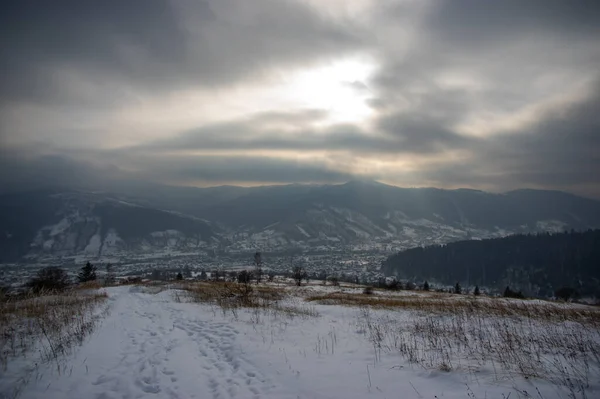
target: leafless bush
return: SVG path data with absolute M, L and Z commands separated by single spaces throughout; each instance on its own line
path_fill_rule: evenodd
M 71 283 L 68 275 L 65 270 L 58 267 L 51 266 L 40 269 L 36 274 L 26 285 L 33 293 L 36 293 L 52 291 L 64 291 Z
M 306 271 L 302 268 L 298 266 L 296 266 L 292 271 L 292 277 L 294 280 L 297 286 L 301 286 L 302 280 L 307 279 L 308 275 Z

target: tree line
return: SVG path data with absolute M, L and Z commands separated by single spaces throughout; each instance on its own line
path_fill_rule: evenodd
M 412 248 L 398 253 L 389 257 L 382 266 L 382 270 L 385 274 L 410 281 L 436 281 L 442 284 L 452 285 L 458 282 L 467 286 L 484 286 L 506 291 L 505 287 L 510 287 L 510 292 L 532 296 L 548 297 L 555 296 L 558 291 L 566 289 L 574 295 L 600 296 L 600 229 L 581 232 L 546 233 L 508 236 L 503 238 L 463 241 L 440 245 Z
M 75 280 L 71 279 L 66 270 L 59 267 L 52 266 L 43 268 L 38 271 L 35 276 L 26 283 L 25 287 L 35 293 L 47 291 L 62 291 L 75 283 L 82 283 L 95 282 L 97 279 L 97 267 L 88 261 L 80 270 Z M 116 277 L 113 266 L 110 263 L 105 266 L 104 285 L 113 285 L 116 281 Z

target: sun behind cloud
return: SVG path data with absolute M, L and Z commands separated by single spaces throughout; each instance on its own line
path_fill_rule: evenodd
M 296 103 L 303 108 L 323 109 L 327 111 L 329 115 L 325 122 L 332 123 L 352 122 L 359 123 L 363 122 L 373 115 L 373 110 L 368 106 L 367 101 L 372 95 L 368 88 L 369 79 L 377 69 L 374 62 L 364 57 L 356 57 L 337 60 L 324 65 L 300 71 L 292 76 L 282 89 L 281 95 Z

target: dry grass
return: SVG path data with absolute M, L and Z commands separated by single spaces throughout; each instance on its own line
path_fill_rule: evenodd
M 10 359 L 26 355 L 34 349 L 40 352 L 40 362 L 57 361 L 58 372 L 61 372 L 57 359 L 62 355 L 67 354 L 72 346 L 81 342 L 93 329 L 99 317 L 93 314 L 98 306 L 104 302 L 107 297 L 106 292 L 86 292 L 77 290 L 60 293 L 43 293 L 36 295 L 23 296 L 16 298 L 5 298 L 0 304 L 0 363 L 6 372 Z
M 279 315 L 309 317 L 318 315 L 314 307 L 289 303 L 285 287 L 266 285 L 243 284 L 232 282 L 201 282 L 182 284 L 181 289 L 186 292 L 188 300 L 194 302 L 214 304 L 221 308 L 224 313 L 231 312 L 237 319 L 237 311 L 242 308 L 253 309 L 256 320 L 258 323 L 259 312 L 268 313 L 274 316 Z M 176 293 L 176 301 L 182 301 L 181 296 Z
M 600 328 L 600 309 L 595 307 L 581 306 L 577 307 L 567 304 L 548 302 L 539 302 L 499 298 L 472 297 L 433 293 L 402 296 L 398 295 L 370 295 L 335 292 L 326 294 L 307 296 L 306 301 L 324 304 L 374 308 L 418 311 L 430 314 L 448 314 L 455 315 L 463 313 L 470 314 L 484 314 L 488 316 L 525 318 L 558 322 L 575 321 Z
M 443 294 L 379 295 L 337 293 L 315 295 L 305 298 L 310 302 L 358 307 L 359 311 L 356 324 L 359 331 L 365 335 L 373 346 L 375 361 L 379 360 L 382 352 L 398 353 L 414 364 L 424 368 L 448 371 L 459 369 L 473 372 L 484 367 L 493 370 L 496 381 L 511 380 L 517 376 L 542 379 L 551 382 L 564 391 L 569 398 L 586 398 L 591 384 L 600 380 L 600 310 L 594 307 L 577 306 L 557 303 L 496 298 L 477 298 Z M 388 313 L 380 310 L 395 310 Z
M 102 284 L 96 280 L 92 281 L 90 281 L 82 283 L 79 284 L 74 287 L 75 290 L 97 290 L 103 288 Z

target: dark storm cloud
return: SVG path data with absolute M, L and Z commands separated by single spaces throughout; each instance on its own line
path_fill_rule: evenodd
M 377 133 L 372 134 L 352 124 L 339 124 L 321 128 L 316 128 L 306 124 L 321 118 L 305 117 L 314 113 L 310 111 L 307 113 L 271 113 L 259 114 L 255 118 L 239 121 L 217 124 L 191 130 L 167 139 L 161 139 L 145 145 L 130 147 L 126 151 L 150 152 L 176 150 L 194 151 L 225 150 L 280 150 L 291 151 L 318 150 L 341 151 L 357 154 L 379 153 L 396 154 L 420 154 L 433 153 L 442 149 L 461 148 L 476 140 L 466 138 L 446 129 L 438 122 L 427 119 L 419 119 L 407 114 L 401 113 L 380 119 Z M 285 127 L 269 127 L 273 122 L 285 122 Z
M 50 100 L 64 93 L 64 83 L 56 80 L 55 71 L 61 68 L 70 68 L 75 71 L 88 71 L 91 78 L 95 75 L 113 74 L 122 79 L 135 79 L 137 73 L 149 77 L 160 72 L 160 64 L 169 64 L 174 68 L 185 59 L 185 35 L 179 24 L 177 16 L 165 0 L 104 1 L 64 0 L 53 2 L 31 0 L 3 2 L 0 20 L 0 54 L 4 62 L 0 86 L 4 101 L 17 101 L 23 99 L 38 101 Z M 125 54 L 126 46 L 136 47 L 150 62 L 135 71 L 135 65 L 127 62 Z
M 542 117 L 540 121 L 521 132 L 472 141 L 464 147 L 471 151 L 472 156 L 462 161 L 454 161 L 450 164 L 425 168 L 421 172 L 421 176 L 429 181 L 451 185 L 484 186 L 505 189 L 524 187 L 549 187 L 580 191 L 589 195 L 600 197 L 600 190 L 598 186 L 598 172 L 600 165 L 600 90 L 596 90 L 593 96 L 558 112 L 549 112 Z
M 28 157 L 21 154 L 0 154 L 0 181 L 4 182 L 0 188 L 0 192 L 14 190 L 23 190 L 40 187 L 72 186 L 86 188 L 107 189 L 115 182 L 140 181 L 192 185 L 218 185 L 225 182 L 276 183 L 323 183 L 348 181 L 355 176 L 351 173 L 335 170 L 318 160 L 299 160 L 258 156 L 213 156 L 209 155 L 187 156 L 177 156 L 142 154 L 127 154 L 117 151 L 99 151 L 76 155 L 47 155 Z M 110 162 L 102 164 L 93 163 L 81 158 L 89 158 L 109 160 L 125 166 L 125 170 Z
M 593 171 L 600 170 L 600 114 L 598 108 L 600 86 L 594 84 L 600 77 L 597 66 L 600 62 L 600 3 L 595 1 L 570 2 L 556 1 L 507 1 L 446 0 L 431 2 L 420 19 L 412 41 L 398 52 L 394 41 L 381 50 L 385 56 L 373 83 L 377 96 L 371 100 L 371 105 L 380 112 L 379 127 L 391 134 L 398 132 L 406 137 L 405 144 L 410 148 L 430 151 L 461 150 L 465 157 L 423 164 L 413 177 L 434 185 L 485 187 L 499 190 L 527 186 L 568 189 L 575 188 L 584 193 L 600 195 L 600 177 Z M 456 127 L 485 112 L 498 115 L 499 120 L 508 120 L 528 106 L 586 85 L 589 95 L 583 100 L 564 104 L 562 109 L 539 112 L 527 123 L 522 123 L 512 132 L 494 131 L 494 121 L 490 119 L 489 133 L 476 138 L 458 134 Z M 380 19 L 394 29 L 396 21 L 408 18 L 406 4 L 400 3 L 380 13 Z
M 71 99 L 76 102 L 82 99 L 75 85 L 82 82 L 97 84 L 96 98 L 86 98 L 90 103 L 105 101 L 117 102 L 123 95 L 135 99 L 135 95 L 124 90 L 123 86 L 144 93 L 160 90 L 167 91 L 194 85 L 214 86 L 230 84 L 274 66 L 281 68 L 311 62 L 316 58 L 357 48 L 361 45 L 356 35 L 324 20 L 308 8 L 292 1 L 260 0 L 250 3 L 222 0 L 189 2 L 160 0 L 101 1 L 79 0 L 64 0 L 54 1 L 25 0 L 3 2 L 0 18 L 0 55 L 3 62 L 0 84 L 1 99 L 5 102 L 25 100 L 34 102 Z
M 131 152 L 159 152 L 173 150 L 199 151 L 222 150 L 281 150 L 292 151 L 315 150 L 332 150 L 369 152 L 392 151 L 401 150 L 398 146 L 398 140 L 381 136 L 377 138 L 368 136 L 367 132 L 351 124 L 340 124 L 318 129 L 309 124 L 320 120 L 327 114 L 310 110 L 305 112 L 275 113 L 262 113 L 248 119 L 217 124 L 187 131 L 166 139 L 162 139 L 140 146 L 129 147 L 126 151 Z M 282 128 L 279 123 L 283 124 Z
M 61 150 L 59 141 L 52 150 L 56 158 L 43 158 L 43 163 L 27 162 L 28 177 L 43 169 L 75 181 L 91 180 L 91 176 L 119 175 L 157 181 L 190 184 L 197 182 L 324 182 L 348 180 L 362 159 L 406 161 L 410 169 L 382 171 L 375 177 L 402 185 L 468 186 L 502 190 L 528 186 L 565 189 L 600 196 L 600 88 L 598 84 L 600 59 L 600 1 L 516 0 L 490 1 L 466 0 L 444 0 L 424 2 L 375 2 L 365 18 L 370 26 L 326 19 L 314 10 L 297 2 L 274 0 L 193 2 L 152 0 L 91 2 L 66 0 L 55 2 L 32 1 L 10 2 L 0 15 L 0 54 L 3 63 L 0 78 L 0 106 L 29 100 L 43 105 L 68 104 L 74 112 L 107 103 L 115 107 L 182 89 L 202 87 L 208 91 L 241 83 L 255 83 L 271 72 L 285 74 L 323 59 L 328 60 L 360 50 L 375 57 L 377 66 L 370 80 L 349 80 L 343 84 L 366 98 L 374 113 L 370 124 L 327 124 L 327 110 L 270 111 L 181 131 L 165 131 L 159 140 L 144 138 L 126 148 L 107 150 L 82 149 L 78 154 Z M 72 159 L 119 166 L 108 170 L 82 166 L 88 177 L 71 177 Z M 12 134 L 1 124 L 0 139 Z M 66 127 L 63 137 L 79 138 Z M 311 153 L 327 155 L 312 159 Z M 19 169 L 11 178 L 23 176 Z
M 426 116 L 425 117 L 409 113 L 401 112 L 390 116 L 382 117 L 379 121 L 379 128 L 394 138 L 398 140 L 399 146 L 398 150 L 411 153 L 429 153 L 449 149 L 463 148 L 467 147 L 477 140 L 462 136 L 454 132 L 432 117 Z
M 594 0 L 567 1 L 559 0 L 513 0 L 491 1 L 465 0 L 442 0 L 437 2 L 428 17 L 428 26 L 431 32 L 436 33 L 448 40 L 455 42 L 458 46 L 479 45 L 483 43 L 488 44 L 503 45 L 508 40 L 517 40 L 525 35 L 534 34 L 564 38 L 572 40 L 592 37 L 600 32 L 600 27 L 597 23 L 600 19 L 600 3 Z
M 30 152 L 14 151 L 7 152 L 0 149 L 0 179 L 1 183 L 0 192 L 15 190 L 27 190 L 40 187 L 73 186 L 78 187 L 99 188 L 112 180 L 124 178 L 128 175 L 114 165 L 95 165 L 85 160 L 76 159 L 63 155 L 52 155 L 34 154 Z
M 199 182 L 204 183 L 217 183 L 225 181 L 240 181 L 264 183 L 342 182 L 352 179 L 352 173 L 341 172 L 330 169 L 319 161 L 311 160 L 297 160 L 282 158 L 275 158 L 260 156 L 249 156 L 238 155 L 234 156 L 201 156 L 179 157 L 175 158 L 167 157 L 159 159 L 145 158 L 138 163 L 154 172 L 152 176 L 161 176 L 166 181 L 177 181 L 185 183 Z

